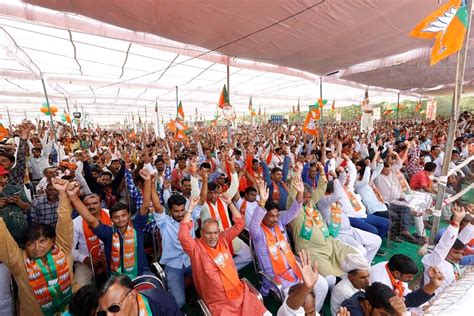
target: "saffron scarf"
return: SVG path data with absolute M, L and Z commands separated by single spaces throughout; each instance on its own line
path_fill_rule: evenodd
M 139 312 L 138 315 L 141 316 L 151 316 L 153 315 L 147 298 L 143 295 L 138 293 L 137 298 Z
M 403 174 L 399 171 L 394 172 L 396 173 L 397 179 L 401 187 L 404 194 L 411 194 L 411 191 L 409 187 L 408 183 L 405 178 Z
M 375 195 L 376 195 L 376 198 L 380 201 L 378 202 L 385 203 L 384 199 L 379 189 L 376 187 L 372 181 L 369 181 L 369 185 L 372 189 L 373 190 Z
M 244 286 L 240 280 L 236 269 L 233 263 L 232 259 L 232 255 L 228 246 L 224 241 L 220 238 L 217 243 L 216 248 L 211 247 L 201 240 L 199 240 L 202 244 L 207 253 L 212 260 L 216 265 L 218 269 L 227 299 L 232 300 L 237 298 L 243 295 L 244 290 Z M 221 289 L 213 289 L 219 291 Z
M 53 246 L 46 256 L 47 260 L 47 268 L 41 259 L 35 259 L 25 258 L 25 265 L 30 286 L 37 302 L 40 306 L 45 316 L 52 316 L 65 310 L 71 300 L 72 294 L 71 283 L 72 285 L 71 277 L 66 256 L 57 246 Z
M 402 281 L 395 279 L 388 267 L 388 264 L 386 264 L 385 267 L 388 275 L 390 279 L 391 284 L 395 293 L 398 297 L 403 297 L 405 289 Z
M 83 222 L 83 230 L 88 250 L 94 257 L 98 257 L 100 254 L 100 248 L 95 246 L 97 246 L 101 244 L 97 236 L 94 234 L 84 219 Z M 101 210 L 100 213 L 100 222 L 106 225 L 111 226 L 112 226 L 112 223 L 108 214 L 103 210 Z M 93 247 L 97 247 L 94 250 Z M 91 253 L 91 248 L 92 249 L 92 253 Z
M 231 227 L 231 225 L 228 216 L 226 207 L 225 207 L 223 202 L 218 198 L 216 202 L 217 206 L 218 215 L 222 224 L 224 230 Z M 206 201 L 209 208 L 210 214 L 213 219 L 217 219 L 215 210 L 212 204 L 208 201 Z
M 275 181 L 272 181 L 273 186 L 272 195 L 272 200 L 276 203 L 278 204 L 280 199 L 280 189 L 278 185 Z M 283 181 L 281 181 L 283 187 L 288 193 L 288 189 L 285 182 Z
M 309 206 L 303 206 L 304 212 L 304 218 L 300 234 L 301 237 L 306 240 L 310 240 L 312 234 L 314 222 L 316 222 L 316 224 L 320 229 L 323 235 L 326 240 L 330 235 L 329 231 L 320 214 L 316 207 L 313 208 Z
M 242 204 L 240 208 L 240 212 L 243 218 L 245 218 L 245 216 L 247 205 L 247 200 L 244 199 Z
M 135 230 L 130 222 L 128 225 L 126 230 L 122 237 L 123 239 L 123 258 L 121 258 L 120 251 L 121 245 L 120 240 L 119 231 L 114 231 L 112 238 L 112 243 L 111 256 L 110 267 L 112 275 L 118 275 L 123 274 L 127 275 L 130 279 L 134 279 L 138 274 L 137 238 Z
M 356 197 L 356 195 L 345 187 L 344 186 L 344 191 L 345 191 L 348 198 L 352 206 L 356 212 L 358 212 L 362 210 L 362 207 Z
M 274 225 L 275 234 L 265 225 L 262 222 L 261 226 L 264 233 L 267 244 L 270 259 L 275 276 L 274 279 L 277 283 L 281 284 L 284 279 L 290 282 L 294 282 L 296 281 L 291 274 L 292 270 L 296 275 L 299 280 L 302 280 L 301 272 L 297 265 L 295 257 L 292 252 L 290 246 L 281 231 L 278 224 Z M 289 264 L 290 270 L 287 270 L 285 262 Z

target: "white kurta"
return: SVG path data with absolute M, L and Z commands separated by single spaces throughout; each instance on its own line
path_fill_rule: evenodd
M 458 236 L 458 227 L 450 225 L 448 226 L 432 252 L 423 257 L 422 261 L 424 268 L 424 279 L 425 285 L 429 280 L 428 271 L 429 267 L 434 266 L 438 267 L 445 277 L 441 287 L 436 290 L 436 295 L 440 294 L 444 289 L 455 281 L 455 272 L 453 264 L 446 260 L 446 257 L 454 244 L 456 239 L 458 239 L 464 243 L 466 243 L 474 237 L 474 225 L 468 224 Z
M 342 280 L 338 283 L 337 283 L 332 292 L 330 304 L 331 310 L 331 315 L 333 316 L 337 315 L 337 313 L 343 301 L 349 298 L 354 294 L 360 290 L 355 288 L 347 277 L 347 274 L 342 276 Z
M 386 285 L 392 289 L 394 289 L 391 283 L 390 278 L 386 269 L 386 264 L 387 266 L 388 261 L 378 263 L 370 268 L 370 282 L 371 284 L 375 282 L 380 282 Z M 403 282 L 404 290 L 404 296 L 411 292 L 406 282 Z

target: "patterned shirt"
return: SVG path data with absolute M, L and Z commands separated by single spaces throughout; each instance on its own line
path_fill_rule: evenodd
M 409 149 L 408 156 L 409 154 L 409 160 L 407 164 L 406 169 L 408 176 L 410 177 L 414 175 L 420 171 L 423 170 L 423 166 L 422 168 L 419 163 L 420 155 L 420 148 L 421 147 L 417 146 Z
M 32 203 L 31 214 L 31 218 L 33 222 L 50 225 L 55 227 L 58 219 L 57 209 L 59 205 L 59 199 L 52 203 L 48 201 L 46 195 L 35 198 Z
M 22 186 L 24 183 L 24 177 L 26 169 L 26 156 L 28 145 L 26 140 L 20 138 L 20 140 L 16 156 L 16 163 L 14 167 L 10 171 L 8 182 L 9 184 L 14 185 Z

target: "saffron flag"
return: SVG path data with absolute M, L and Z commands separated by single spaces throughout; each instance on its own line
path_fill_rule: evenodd
M 430 65 L 434 65 L 443 59 L 460 50 L 462 47 L 466 31 L 468 17 L 465 2 L 464 0 L 450 0 L 450 1 L 433 12 L 419 23 L 410 33 L 411 36 L 416 38 L 429 39 L 435 38 L 435 43 L 432 49 Z
M 422 103 L 420 100 L 416 106 L 415 110 L 416 112 L 420 112 L 422 107 Z
M 335 100 L 334 100 L 331 107 L 331 111 L 334 112 L 335 110 Z
M 158 112 L 158 104 L 156 99 L 155 104 L 155 112 Z
M 185 117 L 184 110 L 182 104 L 182 103 L 180 100 L 177 110 L 177 117 L 183 119 L 183 121 Z
M 393 113 L 394 111 L 391 109 L 387 109 L 383 114 L 383 116 L 389 115 Z
M 4 124 L 0 123 L 0 140 L 4 139 L 4 138 L 8 137 L 8 133 L 9 134 L 7 130 L 3 125 Z
M 318 135 L 319 131 L 318 129 L 317 122 L 320 118 L 320 113 L 319 109 L 312 107 L 309 111 L 305 120 L 303 127 L 303 132 L 307 133 L 311 135 Z
M 223 109 L 227 107 L 230 107 L 229 97 L 226 86 L 224 83 L 223 89 L 222 89 L 218 104 L 219 108 Z

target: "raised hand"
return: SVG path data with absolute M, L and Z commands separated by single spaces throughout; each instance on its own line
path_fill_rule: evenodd
M 302 177 L 294 177 L 292 183 L 293 187 L 294 186 L 298 193 L 303 193 L 304 191 L 304 184 L 301 178 Z
M 232 203 L 232 197 L 230 196 L 226 193 L 221 193 L 219 197 L 228 205 Z
M 268 199 L 269 197 L 269 190 L 264 180 L 257 180 L 257 184 L 260 197 L 260 203 L 264 204 Z
M 459 225 L 466 214 L 464 207 L 460 207 L 459 205 L 455 204 L 454 205 L 452 208 L 453 218 L 453 222 L 455 222 L 459 227 Z
M 139 171 L 140 176 L 146 181 L 150 181 L 151 179 L 151 175 L 149 171 L 143 168 Z
M 53 185 L 53 186 L 58 192 L 62 192 L 62 193 L 66 192 L 67 186 L 69 182 L 66 180 L 65 180 L 58 178 L 52 178 L 51 181 Z
M 346 309 L 348 308 L 342 307 L 340 307 L 338 312 L 336 316 L 350 316 L 350 312 Z
M 407 311 L 406 305 L 402 299 L 396 295 L 389 299 L 389 302 L 395 312 L 395 314 L 396 316 L 400 316 L 405 315 L 405 314 Z
M 301 262 L 296 261 L 299 268 L 301 272 L 302 277 L 304 286 L 308 292 L 313 290 L 318 278 L 318 272 L 317 261 L 314 262 L 313 266 L 311 266 L 311 262 L 309 254 L 306 250 L 300 250 L 299 255 Z
M 67 184 L 67 191 L 66 191 L 68 196 L 71 201 L 72 202 L 77 200 L 78 198 L 79 200 L 80 190 L 80 186 L 78 182 L 71 182 Z
M 324 165 L 320 162 L 318 161 L 316 164 L 316 166 L 320 172 L 320 173 L 324 173 Z
M 442 284 L 445 279 L 444 275 L 443 274 L 439 269 L 439 268 L 435 266 L 431 266 L 428 270 L 428 275 L 430 279 L 430 283 L 431 283 L 437 288 L 439 288 Z
M 193 210 L 193 209 L 197 204 L 198 206 L 199 200 L 200 202 L 200 197 L 198 196 L 191 196 L 189 205 L 188 210 Z

